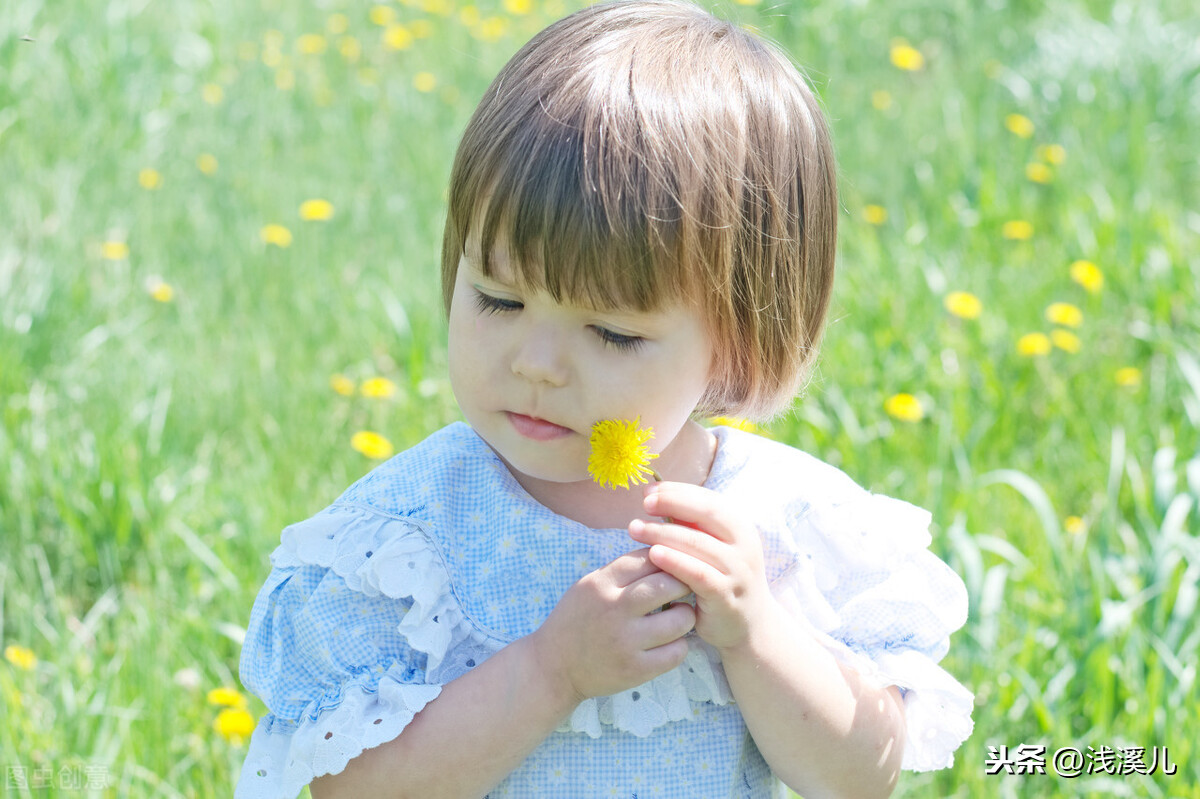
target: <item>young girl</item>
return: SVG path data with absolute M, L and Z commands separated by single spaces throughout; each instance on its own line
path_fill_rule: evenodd
M 720 414 L 765 418 L 787 406 L 815 358 L 832 284 L 837 207 L 834 165 L 825 122 L 808 87 L 787 58 L 749 33 L 675 0 L 596 5 L 563 19 L 531 40 L 497 76 L 467 128 L 452 173 L 442 262 L 451 383 L 464 418 L 369 473 L 320 514 L 286 529 L 253 609 L 241 665 L 242 680 L 270 709 L 254 733 L 237 792 L 242 797 L 293 797 L 310 782 L 313 797 L 769 797 L 788 786 L 807 797 L 888 795 L 903 769 L 942 769 L 971 730 L 971 695 L 936 664 L 967 613 L 963 582 L 927 549 L 929 514 L 903 502 L 870 494 L 836 469 L 789 447 L 728 427 L 704 428 L 695 419 Z M 590 427 L 604 419 L 638 420 L 653 431 L 654 468 L 666 481 L 626 492 L 597 484 L 587 472 Z

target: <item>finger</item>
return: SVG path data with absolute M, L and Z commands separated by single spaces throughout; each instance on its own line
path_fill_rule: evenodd
M 721 596 L 728 581 L 726 575 L 709 564 L 686 553 L 661 545 L 656 545 L 650 548 L 650 559 L 658 568 L 689 586 L 698 598 L 710 599 Z
M 690 555 L 705 562 L 724 573 L 728 573 L 726 562 L 730 554 L 730 545 L 701 530 L 676 524 L 666 524 L 635 519 L 629 526 L 629 534 L 634 540 L 647 546 L 662 545 Z
M 640 615 L 644 615 L 666 604 L 683 598 L 692 592 L 691 588 L 674 577 L 661 571 L 656 568 L 655 573 L 646 576 L 626 587 L 625 594 L 630 610 Z
M 648 547 L 630 552 L 620 556 L 596 571 L 605 575 L 617 588 L 624 588 L 641 579 L 660 570 L 650 562 Z
M 691 523 L 717 538 L 729 542 L 733 542 L 745 523 L 732 504 L 712 490 L 691 484 L 662 482 L 650 486 L 643 501 L 644 508 L 650 515 L 669 518 L 678 523 Z
M 673 640 L 660 646 L 642 652 L 643 662 L 647 669 L 657 675 L 673 670 L 683 663 L 689 653 L 689 645 L 687 639 L 682 637 L 678 637 Z
M 694 628 L 696 620 L 695 609 L 686 603 L 678 603 L 659 613 L 650 615 L 639 621 L 640 643 L 643 649 L 650 650 L 667 644 L 683 637 Z

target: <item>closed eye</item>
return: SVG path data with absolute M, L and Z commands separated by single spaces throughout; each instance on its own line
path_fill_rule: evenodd
M 642 337 L 620 334 L 599 326 L 592 326 L 592 328 L 601 339 L 608 345 L 613 347 L 618 350 L 627 351 L 634 351 L 643 345 L 645 340 Z
M 523 308 L 523 304 L 519 302 L 505 299 L 486 294 L 476 289 L 475 303 L 479 312 L 489 314 L 511 312 L 519 310 Z

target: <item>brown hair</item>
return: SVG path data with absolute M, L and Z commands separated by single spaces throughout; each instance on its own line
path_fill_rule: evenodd
M 498 238 L 507 245 L 521 281 L 563 298 L 602 308 L 625 307 L 648 310 L 679 300 L 701 304 L 716 346 L 713 382 L 697 413 L 767 418 L 787 405 L 806 378 L 816 356 L 832 288 L 837 215 L 835 166 L 828 129 L 814 96 L 792 62 L 780 50 L 739 27 L 677 0 L 638 0 L 595 5 L 565 17 L 536 35 L 506 64 L 487 91 L 464 132 L 452 170 L 442 256 L 443 295 L 448 310 L 458 265 L 473 225 L 479 225 L 483 273 L 491 274 L 491 254 Z

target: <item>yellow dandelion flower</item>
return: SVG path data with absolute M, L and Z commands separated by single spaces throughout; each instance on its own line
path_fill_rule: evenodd
M 285 227 L 281 225 L 272 223 L 265 226 L 260 230 L 260 238 L 264 243 L 274 245 L 285 249 L 291 245 L 293 238 L 291 232 Z
M 323 35 L 314 33 L 306 33 L 298 37 L 296 44 L 296 51 L 304 55 L 319 55 L 325 52 L 327 48 L 327 40 Z
M 751 433 L 759 434 L 759 429 L 756 424 L 748 420 L 737 417 L 716 416 L 707 420 L 713 425 L 730 427 Z
M 280 50 L 264 46 L 261 57 L 263 64 L 269 68 L 274 69 L 281 67 L 284 62 L 284 58 Z
M 174 290 L 171 285 L 161 280 L 155 280 L 150 283 L 148 292 L 153 299 L 161 303 L 168 303 L 172 301 L 174 297 Z
M 361 56 L 362 51 L 360 42 L 354 36 L 346 36 L 339 39 L 338 48 L 340 53 L 349 63 L 357 62 Z
M 354 394 L 355 390 L 355 382 L 343 374 L 335 374 L 330 379 L 330 385 L 335 392 L 343 396 L 350 396 Z
M 391 49 L 396 50 L 405 50 L 412 46 L 414 37 L 407 27 L 399 24 L 388 26 L 383 35 L 384 44 Z
M 532 11 L 533 5 L 532 0 L 504 0 L 503 5 L 505 10 L 509 13 L 515 15 L 524 15 L 528 14 Z
M 503 37 L 507 32 L 508 28 L 508 22 L 505 18 L 497 16 L 493 16 L 482 20 L 479 24 L 472 32 L 475 37 L 486 42 L 492 42 L 497 41 Z
M 887 90 L 874 90 L 871 95 L 871 101 L 872 105 L 876 110 L 883 111 L 891 107 L 893 103 L 892 95 Z
M 1083 322 L 1082 312 L 1077 306 L 1063 302 L 1056 302 L 1049 305 L 1045 311 L 1045 318 L 1053 324 L 1074 328 L 1078 328 Z
M 1104 276 L 1098 267 L 1092 262 L 1085 260 L 1076 260 L 1070 265 L 1069 270 L 1071 279 L 1093 295 L 1102 289 L 1104 282 Z
M 1049 164 L 1056 165 L 1062 164 L 1066 158 L 1066 150 L 1061 144 L 1051 144 L 1049 145 L 1040 145 L 1036 150 L 1036 157 L 1041 160 Z
M 424 93 L 432 92 L 437 84 L 437 78 L 430 72 L 423 71 L 416 74 L 413 79 L 413 84 L 417 91 Z
M 1062 329 L 1055 329 L 1050 334 L 1050 338 L 1054 346 L 1066 352 L 1073 354 L 1079 352 L 1081 348 L 1081 342 L 1077 335 L 1070 331 Z
M 1048 336 L 1039 332 L 1033 332 L 1021 336 L 1017 343 L 1017 350 L 1020 355 L 1028 357 L 1043 356 L 1048 354 L 1052 348 L 1052 344 Z
M 227 687 L 221 687 L 210 690 L 207 694 L 206 698 L 208 703 L 214 705 L 236 708 L 245 708 L 247 703 L 245 697 L 240 692 L 233 688 Z
M 1033 162 L 1025 165 L 1025 175 L 1030 181 L 1042 184 L 1047 184 L 1052 181 L 1054 172 L 1050 167 L 1043 163 L 1037 162 Z
M 1135 388 L 1141 385 L 1142 379 L 1142 374 L 1141 370 L 1135 367 L 1124 367 L 1117 370 L 1114 375 L 1115 382 L 1121 387 L 1130 388 Z
M 219 84 L 213 83 L 205 83 L 201 90 L 201 96 L 203 101 L 210 105 L 217 105 L 222 102 L 224 94 L 223 88 Z
M 285 67 L 280 67 L 275 74 L 275 87 L 281 91 L 289 91 L 295 88 L 295 73 L 292 69 Z
M 429 20 L 423 19 L 418 19 L 412 21 L 409 25 L 410 30 L 415 39 L 426 39 L 433 35 L 434 31 L 433 25 Z
M 461 24 L 469 28 L 473 28 L 481 22 L 481 16 L 478 8 L 473 5 L 468 5 L 463 7 L 459 10 L 458 17 Z
M 1021 138 L 1026 139 L 1031 138 L 1035 130 L 1035 124 L 1027 117 L 1018 113 L 1010 113 L 1005 118 L 1005 127 L 1011 132 Z
M 216 157 L 210 153 L 202 153 L 196 157 L 196 163 L 197 169 L 206 175 L 213 175 L 218 169 L 218 161 Z
M 619 487 L 628 489 L 630 483 L 647 483 L 646 475 L 656 476 L 648 464 L 659 455 L 650 452 L 646 444 L 654 437 L 652 428 L 641 429 L 639 417 L 634 420 L 602 420 L 593 425 L 589 441 L 590 447 L 588 470 L 595 482 L 614 489 Z
M 898 393 L 888 398 L 884 404 L 884 409 L 887 414 L 901 421 L 910 422 L 920 421 L 924 416 L 924 410 L 919 399 L 908 393 Z
M 351 446 L 357 451 L 370 459 L 381 460 L 391 457 L 394 452 L 394 447 L 388 439 L 377 433 L 369 431 L 357 431 L 351 439 Z
M 863 218 L 870 224 L 876 226 L 882 225 L 887 221 L 888 215 L 886 208 L 876 204 L 868 204 L 863 209 Z
M 924 57 L 920 51 L 905 42 L 898 41 L 892 44 L 890 52 L 890 59 L 892 64 L 899 69 L 907 71 L 918 71 L 924 66 Z
M 454 5 L 450 0 L 422 0 L 421 4 L 421 10 L 426 13 L 430 13 L 445 17 L 453 13 Z
M 944 308 L 953 315 L 963 319 L 973 320 L 979 318 L 982 312 L 982 303 L 975 295 L 964 291 L 955 291 L 947 295 L 944 301 Z
M 117 241 L 106 241 L 101 244 L 101 257 L 106 260 L 122 260 L 127 259 L 130 253 L 129 247 L 125 242 Z
M 1069 534 L 1076 535 L 1080 535 L 1086 531 L 1086 525 L 1084 521 L 1081 517 L 1072 515 L 1067 517 L 1063 523 L 1064 528 Z
M 392 23 L 395 17 L 395 11 L 392 7 L 383 5 L 375 5 L 369 11 L 368 15 L 371 22 L 376 25 L 382 27 L 387 27 Z
M 349 21 L 346 15 L 341 13 L 333 13 L 326 19 L 326 28 L 327 32 L 333 35 L 340 35 L 345 33 L 349 27 Z
M 1027 240 L 1032 237 L 1034 230 L 1033 226 L 1029 221 L 1017 219 L 1005 222 L 1002 228 L 1002 235 L 1005 239 L 1014 240 Z
M 322 199 L 309 199 L 302 203 L 299 209 L 299 214 L 302 219 L 308 221 L 325 221 L 330 219 L 334 214 L 334 207 L 329 201 Z
M 152 168 L 144 168 L 139 172 L 138 179 L 139 185 L 146 190 L 154 190 L 160 188 L 162 183 L 162 178 L 161 173 Z
M 256 724 L 254 717 L 244 709 L 236 708 L 223 708 L 214 719 L 213 727 L 215 731 L 228 741 L 236 745 L 241 745 L 242 741 L 250 736 L 254 731 Z
M 4 654 L 5 659 L 17 668 L 27 671 L 31 670 L 37 665 L 38 659 L 32 650 L 20 645 L 14 644 L 5 647 Z
M 395 384 L 387 378 L 381 377 L 374 377 L 364 381 L 361 386 L 361 392 L 365 397 L 374 398 L 388 398 L 396 394 L 397 388 Z

